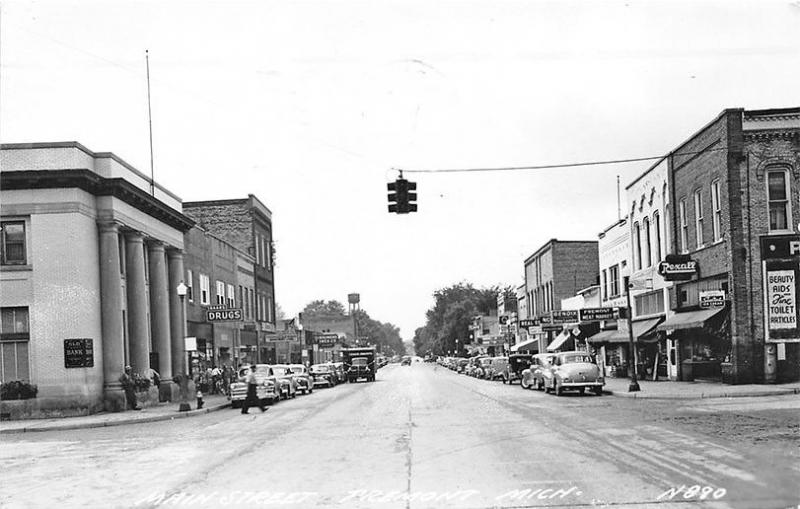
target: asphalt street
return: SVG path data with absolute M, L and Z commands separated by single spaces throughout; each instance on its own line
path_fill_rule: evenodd
M 578 394 L 561 397 L 466 377 L 434 365 L 417 363 L 411 366 L 390 365 L 380 370 L 375 383 L 347 384 L 281 402 L 262 414 L 256 409 L 246 416 L 233 409 L 188 419 L 82 430 L 4 435 L 1 450 L 0 506 L 7 508 L 70 507 L 364 507 L 409 508 L 436 507 L 707 507 L 784 508 L 800 504 L 799 398 L 795 396 L 684 401 L 639 400 Z

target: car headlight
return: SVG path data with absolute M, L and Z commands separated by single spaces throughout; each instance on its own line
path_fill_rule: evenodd
M 570 377 L 565 377 L 561 380 L 564 382 L 570 383 L 568 382 L 572 381 L 570 379 Z

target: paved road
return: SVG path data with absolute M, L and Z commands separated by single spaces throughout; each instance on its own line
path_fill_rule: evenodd
M 41 507 L 343 507 L 415 508 L 430 507 L 707 507 L 784 508 L 800 503 L 797 428 L 790 423 L 788 436 L 747 439 L 746 434 L 708 434 L 689 418 L 741 414 L 749 403 L 758 411 L 787 412 L 796 419 L 799 398 L 789 396 L 769 399 L 685 403 L 645 401 L 593 396 L 555 396 L 470 378 L 430 365 L 416 364 L 410 367 L 388 366 L 379 372 L 378 381 L 319 390 L 245 417 L 233 410 L 173 421 L 107 428 L 4 436 L 1 451 L 0 506 L 12 508 Z

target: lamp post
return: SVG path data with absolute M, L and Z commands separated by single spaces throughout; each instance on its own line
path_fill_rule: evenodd
M 627 314 L 627 318 L 629 341 L 629 361 L 632 367 L 631 372 L 631 380 L 629 385 L 628 392 L 637 392 L 641 390 L 637 380 L 635 356 L 635 351 L 634 336 L 632 328 L 632 311 L 630 297 L 630 289 L 631 285 L 629 276 L 625 276 L 624 281 L 626 292 Z
M 179 385 L 179 392 L 180 396 L 179 409 L 180 412 L 191 410 L 188 400 L 188 386 L 187 363 L 185 345 L 182 353 L 181 368 L 181 373 L 175 375 Z M 181 308 L 183 312 L 182 326 L 181 327 L 182 332 L 181 334 L 185 342 L 186 332 L 186 320 L 185 297 L 187 294 L 188 288 L 182 280 L 177 286 L 176 291 L 181 301 Z
M 458 355 L 460 351 L 459 348 L 459 339 L 456 338 L 455 341 L 455 347 L 456 355 Z

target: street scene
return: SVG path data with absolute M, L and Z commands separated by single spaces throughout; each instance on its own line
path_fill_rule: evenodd
M 701 507 L 759 509 L 800 508 L 800 4 L 793 0 L 654 2 L 642 0 L 464 0 L 313 0 L 297 2 L 121 0 L 116 2 L 11 0 L 0 3 L 0 496 L 0 508 L 274 507 L 349 508 Z
M 435 363 L 412 362 L 409 366 L 393 362 L 379 370 L 375 383 L 346 384 L 287 401 L 243 419 L 237 410 L 226 409 L 188 419 L 66 431 L 42 431 L 2 435 L 2 461 L 6 467 L 0 501 L 3 507 L 219 507 L 223 506 L 296 507 L 790 507 L 797 499 L 798 458 L 797 439 L 800 400 L 790 396 L 664 400 L 569 395 L 561 398 L 541 392 L 459 374 Z

